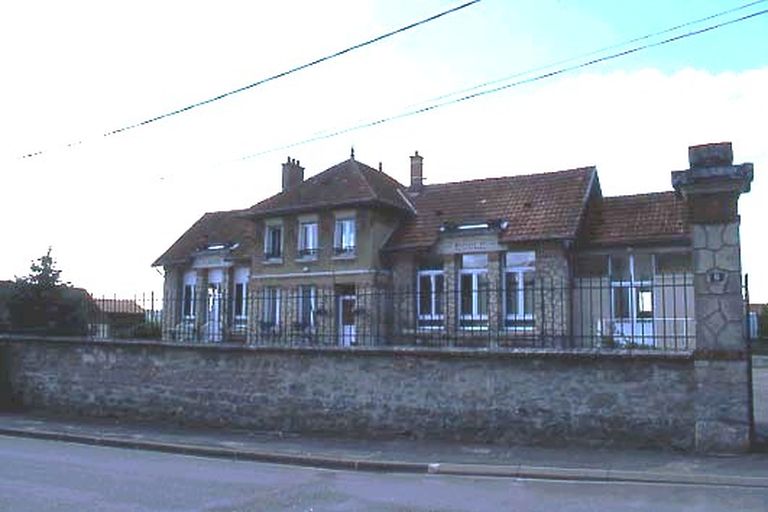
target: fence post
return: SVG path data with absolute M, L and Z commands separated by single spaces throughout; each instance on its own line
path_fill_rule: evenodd
M 750 403 L 747 344 L 744 326 L 744 309 L 742 296 L 738 202 L 739 194 L 748 192 L 753 175 L 752 164 L 732 165 L 733 156 L 730 142 L 689 147 L 690 170 L 672 172 L 672 185 L 686 200 L 689 216 L 692 244 L 694 281 L 695 341 L 694 361 L 695 389 L 694 405 L 695 423 L 694 438 L 695 448 L 700 451 L 735 452 L 747 451 L 751 446 Z

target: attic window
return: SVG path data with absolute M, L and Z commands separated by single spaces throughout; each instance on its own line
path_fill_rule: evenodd
M 226 244 L 216 243 L 218 244 L 211 244 L 206 247 L 207 250 L 218 250 L 226 248 Z
M 486 229 L 490 228 L 488 223 L 475 223 L 473 224 L 465 224 L 457 226 L 458 231 L 459 230 L 467 230 L 482 229 Z

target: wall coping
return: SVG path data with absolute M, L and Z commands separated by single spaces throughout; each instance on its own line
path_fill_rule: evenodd
M 62 337 L 31 335 L 15 335 L 1 334 L 0 345 L 23 342 L 42 343 L 57 343 L 74 345 L 161 348 L 215 352 L 275 353 L 312 355 L 365 356 L 398 356 L 427 357 L 492 359 L 551 359 L 574 360 L 596 360 L 600 359 L 631 360 L 693 361 L 696 353 L 692 350 L 675 352 L 651 351 L 632 349 L 574 349 L 532 348 L 501 349 L 452 347 L 439 348 L 391 346 L 362 347 L 314 346 L 280 346 L 246 345 L 239 343 L 186 343 L 128 339 L 114 340 L 92 340 L 79 337 Z

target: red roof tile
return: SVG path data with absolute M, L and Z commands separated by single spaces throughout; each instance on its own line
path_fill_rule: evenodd
M 622 245 L 633 243 L 664 241 L 684 241 L 688 239 L 688 227 L 685 200 L 670 191 L 626 196 L 606 197 L 592 205 L 588 213 L 584 232 L 586 243 L 590 245 Z
M 377 204 L 387 206 L 408 212 L 412 212 L 412 207 L 404 196 L 405 187 L 387 175 L 353 159 L 349 159 L 330 168 L 302 182 L 295 187 L 277 194 L 256 204 L 249 209 L 249 213 L 258 216 L 275 215 L 321 208 L 363 204 Z
M 251 221 L 243 217 L 247 209 L 206 213 L 175 242 L 169 249 L 154 262 L 152 266 L 158 266 L 183 262 L 190 258 L 194 253 L 214 244 L 238 245 L 230 251 L 229 256 L 234 258 L 243 257 L 249 257 L 253 247 L 253 238 L 246 236 L 253 228 Z
M 510 242 L 574 238 L 577 233 L 589 191 L 596 173 L 594 167 L 589 167 L 556 172 L 476 180 L 453 183 L 428 185 L 416 196 L 412 198 L 418 213 L 416 217 L 405 221 L 387 244 L 388 249 L 415 247 L 429 247 L 437 241 L 440 227 L 446 223 L 462 224 L 492 220 L 507 220 L 510 224 L 500 235 L 501 242 Z
M 105 313 L 134 314 L 143 314 L 144 310 L 136 301 L 129 299 L 109 299 L 94 297 L 91 300 L 98 310 Z

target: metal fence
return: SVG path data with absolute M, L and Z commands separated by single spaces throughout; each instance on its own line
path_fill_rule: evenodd
M 555 280 L 525 278 L 504 280 L 502 288 L 492 288 L 481 276 L 447 282 L 441 274 L 421 276 L 412 289 L 362 287 L 353 285 L 269 287 L 252 288 L 242 284 L 229 289 L 217 283 L 204 289 L 186 286 L 179 294 L 160 297 L 150 294 L 128 298 L 89 297 L 82 309 L 85 334 L 94 339 L 141 338 L 186 343 L 212 343 L 229 342 L 256 345 L 341 346 L 379 346 L 466 347 L 493 349 L 535 347 L 563 349 L 584 348 L 680 351 L 694 349 L 695 323 L 692 276 L 682 273 L 640 282 L 612 281 L 602 277 Z
M 159 300 L 151 296 L 131 300 L 103 299 L 89 321 L 89 332 L 94 338 L 127 337 L 135 335 L 185 343 L 237 342 L 255 345 L 468 347 L 502 349 L 523 347 L 629 349 L 676 351 L 693 349 L 695 337 L 692 278 L 689 274 L 662 276 L 648 282 L 622 282 L 599 278 L 586 278 L 564 281 L 538 279 L 512 281 L 497 289 L 476 278 L 447 283 L 441 278 L 425 279 L 409 289 L 388 289 L 349 285 L 273 287 L 227 289 L 219 284 L 202 289 L 187 287 L 177 296 L 168 295 Z

